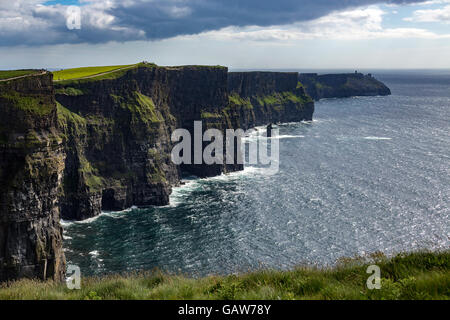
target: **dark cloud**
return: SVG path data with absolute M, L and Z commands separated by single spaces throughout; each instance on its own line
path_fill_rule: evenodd
M 230 26 L 248 26 L 253 25 L 263 27 L 277 25 L 282 25 L 319 18 L 332 12 L 350 8 L 379 3 L 403 4 L 421 2 L 416 0 L 392 0 L 388 1 L 376 0 L 247 0 L 191 0 L 187 1 L 179 0 L 158 0 L 154 1 L 136 0 L 133 5 L 124 6 L 120 5 L 110 11 L 118 20 L 119 25 L 131 27 L 144 30 L 148 39 L 162 39 L 180 35 L 196 34 L 201 32 L 215 30 Z
M 36 45 L 66 43 L 101 43 L 111 41 L 152 40 L 163 39 L 181 35 L 190 35 L 219 29 L 230 26 L 248 26 L 253 25 L 263 27 L 277 25 L 283 25 L 316 19 L 332 12 L 371 4 L 384 3 L 400 4 L 422 2 L 415 0 L 233 0 L 131 0 L 124 2 L 117 0 L 113 0 L 114 5 L 106 6 L 107 0 L 102 6 L 102 0 L 98 0 L 85 4 L 82 8 L 82 30 L 68 30 L 65 25 L 65 13 L 66 7 L 59 5 L 34 7 L 37 0 L 17 0 L 22 3 L 29 1 L 30 6 L 16 13 L 28 24 L 13 26 L 10 18 L 14 16 L 14 11 L 0 11 L 0 46 L 21 45 Z

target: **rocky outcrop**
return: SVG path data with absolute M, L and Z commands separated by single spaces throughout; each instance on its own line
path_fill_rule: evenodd
M 308 95 L 312 97 L 315 100 L 319 100 L 323 98 L 341 98 L 357 96 L 381 96 L 390 95 L 391 93 L 390 89 L 384 84 L 376 79 L 371 74 L 365 75 L 360 73 L 338 74 L 331 74 L 319 75 L 315 73 L 299 74 L 299 80 L 304 86 Z
M 57 115 L 51 74 L 47 73 L 42 75 L 29 77 L 0 83 L 0 108 L 1 112 L 0 125 L 0 281 L 15 279 L 26 277 L 45 279 L 52 278 L 58 280 L 62 278 L 65 266 L 64 255 L 62 249 L 62 233 L 59 210 L 57 203 L 64 165 L 64 153 L 61 139 L 57 130 Z

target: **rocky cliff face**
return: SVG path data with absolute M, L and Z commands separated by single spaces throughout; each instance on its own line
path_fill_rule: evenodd
M 178 167 L 173 164 L 170 157 L 172 146 L 171 135 L 175 128 L 184 128 L 193 133 L 194 120 L 202 121 L 202 113 L 216 113 L 225 108 L 228 103 L 227 84 L 227 69 L 222 67 L 205 67 L 195 66 L 162 68 L 152 65 L 142 65 L 116 78 L 84 81 L 70 81 L 56 84 L 56 98 L 59 104 L 60 124 L 65 136 L 66 164 L 64 183 L 64 193 L 61 199 L 62 217 L 79 220 L 98 215 L 102 210 L 122 210 L 133 205 L 143 206 L 168 204 L 171 187 L 179 183 L 181 170 L 200 175 L 216 175 L 222 172 L 221 166 L 187 165 Z
M 314 100 L 319 100 L 323 98 L 340 98 L 356 96 L 365 96 L 390 95 L 391 93 L 390 89 L 384 84 L 376 79 L 371 75 L 364 75 L 360 73 L 348 74 L 334 74 L 320 75 L 313 73 L 308 74 L 300 74 L 299 78 L 300 82 L 304 85 L 307 92 Z
M 61 199 L 62 216 L 67 219 L 83 219 L 97 215 L 103 210 L 122 210 L 133 205 L 142 206 L 168 204 L 171 187 L 179 183 L 181 170 L 204 178 L 242 169 L 242 165 L 219 165 L 193 164 L 177 167 L 171 162 L 170 153 L 173 145 L 169 138 L 175 128 L 184 128 L 194 135 L 194 121 L 202 121 L 204 130 L 215 128 L 224 132 L 228 128 L 240 128 L 247 129 L 253 126 L 277 122 L 311 120 L 314 107 L 302 88 L 298 86 L 298 73 L 228 73 L 227 68 L 194 66 L 176 67 L 159 67 L 152 65 L 142 65 L 115 78 L 94 80 L 68 81 L 56 84 L 56 98 L 59 103 L 60 125 L 64 133 L 67 157 L 64 184 L 64 194 Z
M 297 86 L 299 73 L 295 72 L 231 72 L 228 76 L 228 88 L 231 93 L 235 93 L 242 97 L 261 96 L 270 95 L 277 92 L 285 92 L 294 90 Z
M 65 263 L 62 248 L 62 232 L 59 221 L 61 217 L 71 220 L 81 220 L 98 215 L 103 210 L 120 210 L 133 206 L 168 205 L 172 186 L 179 185 L 182 170 L 201 177 L 214 176 L 243 169 L 242 165 L 205 164 L 176 166 L 171 160 L 172 143 L 171 134 L 177 128 L 187 129 L 193 135 L 195 120 L 202 123 L 203 131 L 214 128 L 224 133 L 226 129 L 247 129 L 254 126 L 280 122 L 311 120 L 315 105 L 298 83 L 296 73 L 228 73 L 227 68 L 194 66 L 178 67 L 159 67 L 148 64 L 140 64 L 135 68 L 90 79 L 52 83 L 52 74 L 46 74 L 0 83 L 0 182 L 0 281 L 24 277 L 32 277 L 62 279 Z
M 303 87 L 298 81 L 298 73 L 266 72 L 237 72 L 229 74 L 228 83 L 230 94 L 230 104 L 227 111 L 230 120 L 233 125 L 241 128 L 246 129 L 256 126 L 272 123 L 292 122 L 301 121 L 311 121 L 314 113 L 314 103 L 306 93 Z
M 61 139 L 57 130 L 57 116 L 51 74 L 46 74 L 0 83 L 0 108 L 1 112 L 0 125 L 0 281 L 25 277 L 62 279 L 65 263 L 62 247 L 62 231 L 59 221 L 59 209 L 57 203 L 64 164 L 64 155 Z
M 171 148 L 170 135 L 178 124 L 171 112 L 173 96 L 170 90 L 172 76 L 168 70 L 149 66 L 131 70 L 119 78 L 93 81 L 81 81 L 56 84 L 56 98 L 59 104 L 61 126 L 65 137 L 64 142 L 67 154 L 64 178 L 64 191 L 61 201 L 62 216 L 67 219 L 79 220 L 98 215 L 102 210 L 121 210 L 131 206 L 168 205 L 172 185 L 176 185 L 179 180 L 179 169 L 171 162 L 170 155 Z

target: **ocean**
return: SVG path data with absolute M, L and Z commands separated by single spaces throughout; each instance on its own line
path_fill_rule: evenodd
M 215 274 L 229 274 L 266 268 L 289 269 L 299 265 L 332 266 L 343 257 L 365 256 L 379 251 L 389 255 L 405 251 L 450 249 L 450 72 L 416 71 L 379 71 L 372 74 L 391 88 L 392 97 L 357 97 L 345 99 L 328 99 L 317 102 L 313 122 L 282 124 L 278 126 L 280 147 L 279 172 L 274 175 L 265 174 L 265 169 L 257 166 L 247 166 L 243 172 L 207 179 L 185 178 L 186 185 L 174 189 L 169 206 L 143 209 L 133 208 L 120 212 L 106 212 L 98 217 L 82 222 L 63 222 L 65 253 L 69 264 L 79 265 L 83 275 L 97 275 L 155 269 L 194 277 Z

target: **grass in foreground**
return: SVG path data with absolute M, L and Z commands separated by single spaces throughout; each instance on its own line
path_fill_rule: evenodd
M 191 279 L 180 276 L 166 275 L 158 272 L 121 276 L 110 276 L 102 278 L 88 278 L 82 280 L 82 289 L 71 291 L 63 284 L 25 280 L 3 285 L 0 289 L 0 299 L 83 299 L 87 300 L 120 299 L 221 299 L 229 300 L 250 299 L 266 299 L 270 300 L 287 299 L 443 299 L 450 299 L 450 252 L 433 253 L 424 252 L 418 253 L 404 254 L 388 259 L 380 255 L 372 257 L 381 270 L 381 290 L 367 290 L 366 282 L 369 275 L 366 271 L 369 264 L 363 264 L 359 259 L 348 259 L 335 268 L 323 270 L 311 268 L 299 268 L 287 272 L 266 270 L 237 276 L 214 276 L 197 279 Z
M 33 74 L 38 72 L 35 70 L 8 70 L 4 71 L 0 71 L 0 80 L 4 80 L 17 77 Z
M 121 69 L 132 67 L 135 65 L 120 65 L 118 66 L 114 66 L 92 67 L 86 67 L 69 69 L 53 72 L 55 82 L 56 81 L 69 80 L 87 78 L 85 77 L 90 77 L 103 74 L 108 72 L 112 72 Z

